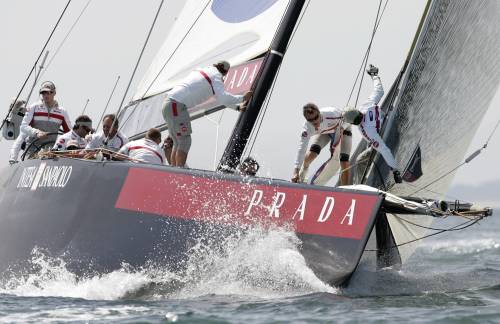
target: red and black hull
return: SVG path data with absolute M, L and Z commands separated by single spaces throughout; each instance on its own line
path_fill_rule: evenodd
M 11 271 L 23 266 L 30 260 L 33 249 L 37 247 L 55 256 L 64 258 L 69 269 L 77 273 L 94 272 L 109 272 L 120 268 L 124 262 L 133 267 L 155 264 L 178 270 L 189 256 L 190 248 L 199 241 L 216 248 L 224 238 L 253 226 L 281 226 L 295 232 L 301 242 L 301 252 L 310 268 L 324 281 L 336 285 L 345 284 L 355 269 L 371 232 L 383 197 L 373 193 L 294 184 L 285 181 L 259 178 L 244 178 L 212 172 L 119 162 L 99 162 L 60 158 L 56 160 L 30 160 L 3 169 L 0 174 L 0 204 L 2 212 L 0 219 L 0 272 Z

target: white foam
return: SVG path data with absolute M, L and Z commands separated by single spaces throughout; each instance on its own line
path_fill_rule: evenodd
M 460 255 L 463 254 L 477 253 L 489 250 L 500 249 L 500 241 L 496 239 L 490 238 L 470 238 L 472 239 L 456 240 L 442 240 L 430 242 L 425 242 L 427 243 L 421 245 L 420 248 L 428 250 L 431 252 L 436 252 L 438 251 Z
M 67 270 L 65 262 L 61 259 L 49 258 L 39 251 L 35 250 L 31 261 L 34 272 L 13 278 L 0 286 L 0 293 L 11 294 L 19 296 L 45 296 L 79 298 L 94 300 L 114 300 L 132 296 L 142 288 L 146 289 L 145 298 L 163 298 L 167 297 L 182 298 L 190 298 L 213 294 L 220 295 L 253 296 L 259 298 L 270 298 L 300 295 L 319 292 L 337 293 L 337 290 L 318 279 L 307 265 L 299 250 L 300 242 L 293 231 L 282 228 L 269 229 L 253 228 L 225 238 L 216 237 L 215 241 L 224 244 L 215 249 L 209 244 L 199 242 L 191 250 L 184 272 L 175 275 L 164 269 L 149 269 L 133 270 L 125 264 L 120 269 L 110 273 L 81 278 Z M 172 289 L 168 288 L 173 281 L 180 283 Z M 147 286 L 152 283 L 153 291 Z
M 18 277 L 11 278 L 0 290 L 0 293 L 11 294 L 19 296 L 43 296 L 68 297 L 101 300 L 112 300 L 117 299 L 123 296 L 128 292 L 133 291 L 141 287 L 150 281 L 145 271 L 131 272 L 126 265 L 116 271 L 107 274 L 99 275 L 88 278 L 78 278 L 72 273 L 66 269 L 66 265 L 64 261 L 60 259 L 49 258 L 36 249 L 33 253 L 32 264 L 37 270 L 36 272 Z
M 335 289 L 319 280 L 307 266 L 303 257 L 298 250 L 299 241 L 293 232 L 282 228 L 277 228 L 270 230 L 259 228 L 252 228 L 252 230 L 240 236 L 228 238 L 222 251 L 206 251 L 202 249 L 193 253 L 189 263 L 188 277 L 197 278 L 196 283 L 188 286 L 179 293 L 178 298 L 189 298 L 208 294 L 252 296 L 266 298 L 279 297 L 317 292 L 325 292 L 336 293 Z

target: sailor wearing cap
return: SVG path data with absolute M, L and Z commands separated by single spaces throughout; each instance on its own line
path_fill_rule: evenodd
M 383 119 L 383 113 L 378 104 L 382 97 L 384 92 L 380 78 L 378 75 L 378 68 L 372 65 L 370 65 L 366 72 L 372 77 L 374 88 L 368 99 L 360 106 L 359 110 L 355 109 L 346 110 L 343 114 L 344 122 L 356 125 L 358 125 L 362 135 L 372 148 L 381 154 L 386 162 L 393 172 L 394 179 L 396 183 L 401 183 L 402 179 L 400 173 L 397 169 L 397 163 L 391 151 L 387 146 L 379 134 Z
M 45 139 L 50 142 L 55 142 L 60 126 L 65 133 L 71 130 L 71 123 L 67 111 L 54 99 L 56 92 L 56 88 L 53 82 L 49 81 L 42 82 L 39 92 L 41 97 L 41 101 L 34 103 L 28 107 L 21 123 L 20 130 L 27 138 L 26 142 L 27 146 L 36 139 Z M 17 154 L 13 154 L 10 158 L 17 160 Z M 55 133 L 52 135 L 48 135 L 51 133 Z
M 152 128 L 147 131 L 145 138 L 129 142 L 120 149 L 119 153 L 127 155 L 131 158 L 145 162 L 153 164 L 165 164 L 166 158 L 163 150 L 159 145 L 161 142 L 161 133 L 157 128 Z
M 58 137 L 54 146 L 52 150 L 68 150 L 70 145 L 76 146 L 76 149 L 83 149 L 87 146 L 87 141 L 85 138 L 92 130 L 92 121 L 89 116 L 85 115 L 81 115 L 76 119 L 75 124 L 72 130 Z
M 183 80 L 170 91 L 163 107 L 162 114 L 168 126 L 170 136 L 173 140 L 174 144 L 171 155 L 171 162 L 173 166 L 184 167 L 191 144 L 191 137 L 192 129 L 188 109 L 204 102 L 214 96 L 218 104 L 233 108 L 234 109 L 244 111 L 244 105 L 240 108 L 236 107 L 237 104 L 244 103 L 250 99 L 251 92 L 248 92 L 244 95 L 235 95 L 225 92 L 223 78 L 228 72 L 230 68 L 230 64 L 226 61 L 220 61 L 214 65 L 194 70 Z
M 349 157 L 352 145 L 350 125 L 346 126 L 342 124 L 342 110 L 334 107 L 325 107 L 320 109 L 315 103 L 309 103 L 303 106 L 303 115 L 305 119 L 304 125 L 301 133 L 299 145 L 295 162 L 295 166 L 291 181 L 294 182 L 303 182 L 309 166 L 320 153 L 322 148 L 328 143 L 330 143 L 330 158 L 320 167 L 311 180 L 312 184 L 324 185 L 336 174 L 341 166 L 343 171 L 341 175 L 341 185 L 347 184 L 349 176 L 348 173 Z M 311 136 L 313 140 L 309 150 L 306 155 L 306 150 Z M 340 143 L 340 150 L 336 149 Z

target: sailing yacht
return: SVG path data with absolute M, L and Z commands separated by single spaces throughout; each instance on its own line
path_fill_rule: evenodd
M 358 157 L 365 149 L 361 144 L 351 162 L 358 176 L 355 185 L 341 188 L 316 186 L 266 178 L 243 177 L 230 173 L 236 168 L 255 129 L 282 63 L 291 38 L 305 7 L 305 0 L 208 1 L 188 0 L 158 54 L 140 83 L 131 102 L 124 107 L 119 115 L 121 130 L 131 138 L 140 138 L 151 127 L 166 129 L 161 113 L 161 106 L 170 88 L 196 67 L 208 65 L 220 60 L 228 60 L 233 67 L 226 78 L 225 88 L 236 95 L 252 89 L 254 93 L 245 113 L 238 119 L 217 170 L 184 169 L 130 162 L 86 160 L 53 153 L 44 154 L 42 159 L 27 160 L 0 170 L 0 207 L 11 212 L 0 215 L 0 272 L 24 267 L 35 247 L 65 259 L 69 268 L 77 273 L 113 271 L 125 263 L 135 267 L 151 264 L 179 269 L 196 243 L 202 241 L 216 248 L 229 236 L 253 226 L 282 227 L 294 232 L 301 242 L 300 250 L 308 265 L 320 279 L 333 285 L 346 285 L 362 258 L 377 260 L 378 266 L 391 266 L 403 263 L 411 255 L 433 218 L 462 212 L 470 207 L 459 204 L 452 206 L 439 202 L 451 181 L 451 177 L 432 183 L 461 161 L 474 132 L 462 133 L 463 127 L 476 130 L 498 86 L 500 76 L 498 27 L 493 27 L 500 17 L 499 4 L 495 1 L 457 1 L 433 0 L 428 2 L 408 57 L 381 107 L 387 114 L 383 136 L 398 161 L 408 165 L 406 183 L 396 186 L 391 182 L 389 169 L 377 155 L 371 153 L 367 164 L 357 163 Z M 225 108 L 214 99 L 190 110 L 192 120 Z M 491 211 L 487 209 L 478 211 L 479 216 L 489 215 Z M 460 80 L 475 80 L 462 87 Z

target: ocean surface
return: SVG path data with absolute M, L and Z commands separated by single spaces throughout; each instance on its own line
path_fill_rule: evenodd
M 494 215 L 465 230 L 445 233 L 423 240 L 412 259 L 400 269 L 386 269 L 375 272 L 360 267 L 347 288 L 339 289 L 324 284 L 307 268 L 297 250 L 297 240 L 288 232 L 250 233 L 248 238 L 237 241 L 226 255 L 214 254 L 199 260 L 193 260 L 183 278 L 162 269 L 144 269 L 136 272 L 123 265 L 122 269 L 106 275 L 78 279 L 65 268 L 64 261 L 47 257 L 34 250 L 32 262 L 33 273 L 3 279 L 0 283 L 0 323 L 169 323 L 323 323 L 327 322 L 346 323 L 424 322 L 443 323 L 473 323 L 500 322 L 500 210 Z M 436 227 L 451 227 L 452 219 L 437 222 Z

